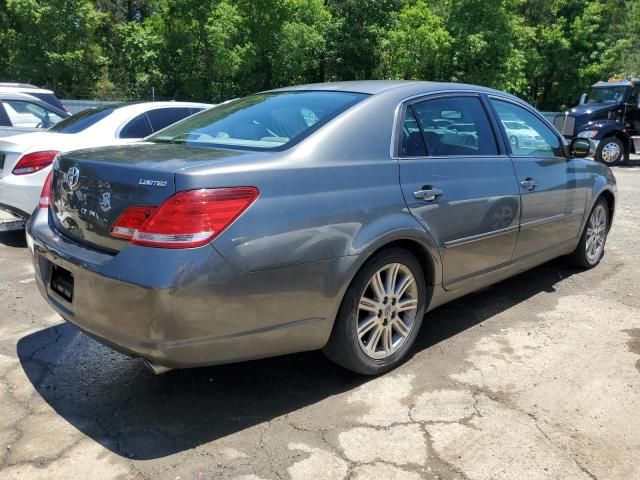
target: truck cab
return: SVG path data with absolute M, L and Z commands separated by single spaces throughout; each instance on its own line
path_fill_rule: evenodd
M 600 81 L 593 85 L 589 93 L 581 96 L 579 105 L 555 117 L 554 122 L 555 127 L 569 140 L 575 137 L 590 138 L 596 145 L 595 160 L 611 165 L 628 161 L 630 153 L 640 153 L 640 79 L 632 78 L 625 80 L 614 78 L 607 81 Z

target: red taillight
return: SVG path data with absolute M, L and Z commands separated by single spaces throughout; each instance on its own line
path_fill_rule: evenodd
M 49 150 L 47 151 L 40 151 L 26 154 L 19 159 L 12 172 L 15 175 L 21 175 L 33 173 L 41 170 L 52 164 L 53 161 L 59 153 L 59 151 Z
M 41 208 L 49 208 L 52 187 L 52 183 L 53 171 L 51 171 L 47 176 L 41 192 L 38 207 Z
M 150 207 L 140 206 L 127 208 L 120 216 L 112 228 L 112 236 L 125 239 L 131 239 L 138 229 L 140 229 L 149 218 L 155 211 L 158 207 Z
M 179 192 L 170 197 L 158 207 L 131 207 L 124 211 L 113 226 L 112 235 L 122 238 L 132 238 L 131 244 L 167 248 L 182 248 L 202 246 L 210 242 L 236 219 L 254 202 L 258 195 L 258 189 L 254 187 L 235 187 L 233 188 L 205 189 Z M 150 215 L 145 214 L 151 209 Z

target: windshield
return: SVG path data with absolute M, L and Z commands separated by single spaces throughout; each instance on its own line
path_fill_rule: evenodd
M 255 150 L 281 150 L 291 146 L 366 97 L 366 94 L 328 91 L 302 91 L 257 94 L 225 103 L 193 116 L 148 138 L 150 142 L 170 143 Z
M 592 88 L 588 97 L 587 104 L 598 103 L 621 103 L 624 99 L 625 94 L 627 87 L 623 86 L 617 86 L 615 87 L 594 87 Z
M 113 112 L 117 108 L 114 106 L 106 106 L 102 107 L 91 108 L 73 115 L 63 120 L 48 130 L 50 132 L 71 134 L 80 132 L 90 127 L 99 121 L 105 118 Z

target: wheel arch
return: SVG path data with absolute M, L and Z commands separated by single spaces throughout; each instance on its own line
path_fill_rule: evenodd
M 595 201 L 594 204 L 601 198 L 605 199 L 608 205 L 609 215 L 609 230 L 611 227 L 612 222 L 614 215 L 616 205 L 616 201 L 615 196 L 611 190 L 605 189 L 600 192 Z
M 339 300 L 332 315 L 330 328 L 327 330 L 324 345 L 326 345 L 335 326 L 335 321 L 349 288 L 354 281 L 356 276 L 369 260 L 381 251 L 393 248 L 402 248 L 414 255 L 422 268 L 425 278 L 427 297 L 426 301 L 427 309 L 432 300 L 434 289 L 441 281 L 441 274 L 442 270 L 439 253 L 435 244 L 421 238 L 420 235 L 427 236 L 426 231 L 416 232 L 409 230 L 402 233 L 398 231 L 389 233 L 386 237 L 380 239 L 356 257 L 358 261 L 351 261 L 348 267 L 344 267 L 348 270 L 348 277 L 339 294 Z

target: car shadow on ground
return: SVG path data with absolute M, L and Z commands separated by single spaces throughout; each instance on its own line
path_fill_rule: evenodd
M 318 351 L 238 364 L 170 372 L 156 377 L 144 367 L 142 361 L 121 355 L 94 341 L 69 324 L 61 324 L 26 336 L 18 342 L 17 351 L 23 369 L 37 391 L 56 412 L 83 433 L 117 454 L 130 458 L 151 459 L 163 457 L 204 444 L 315 403 L 326 398 L 356 388 L 372 379 L 348 372 L 334 365 Z M 413 352 L 425 350 L 541 292 L 552 292 L 556 283 L 576 272 L 557 260 L 439 308 L 428 314 Z
M 23 247 L 27 247 L 25 232 L 23 228 L 22 230 L 16 230 L 12 231 L 0 232 L 0 245 L 11 247 L 16 247 L 18 248 Z

